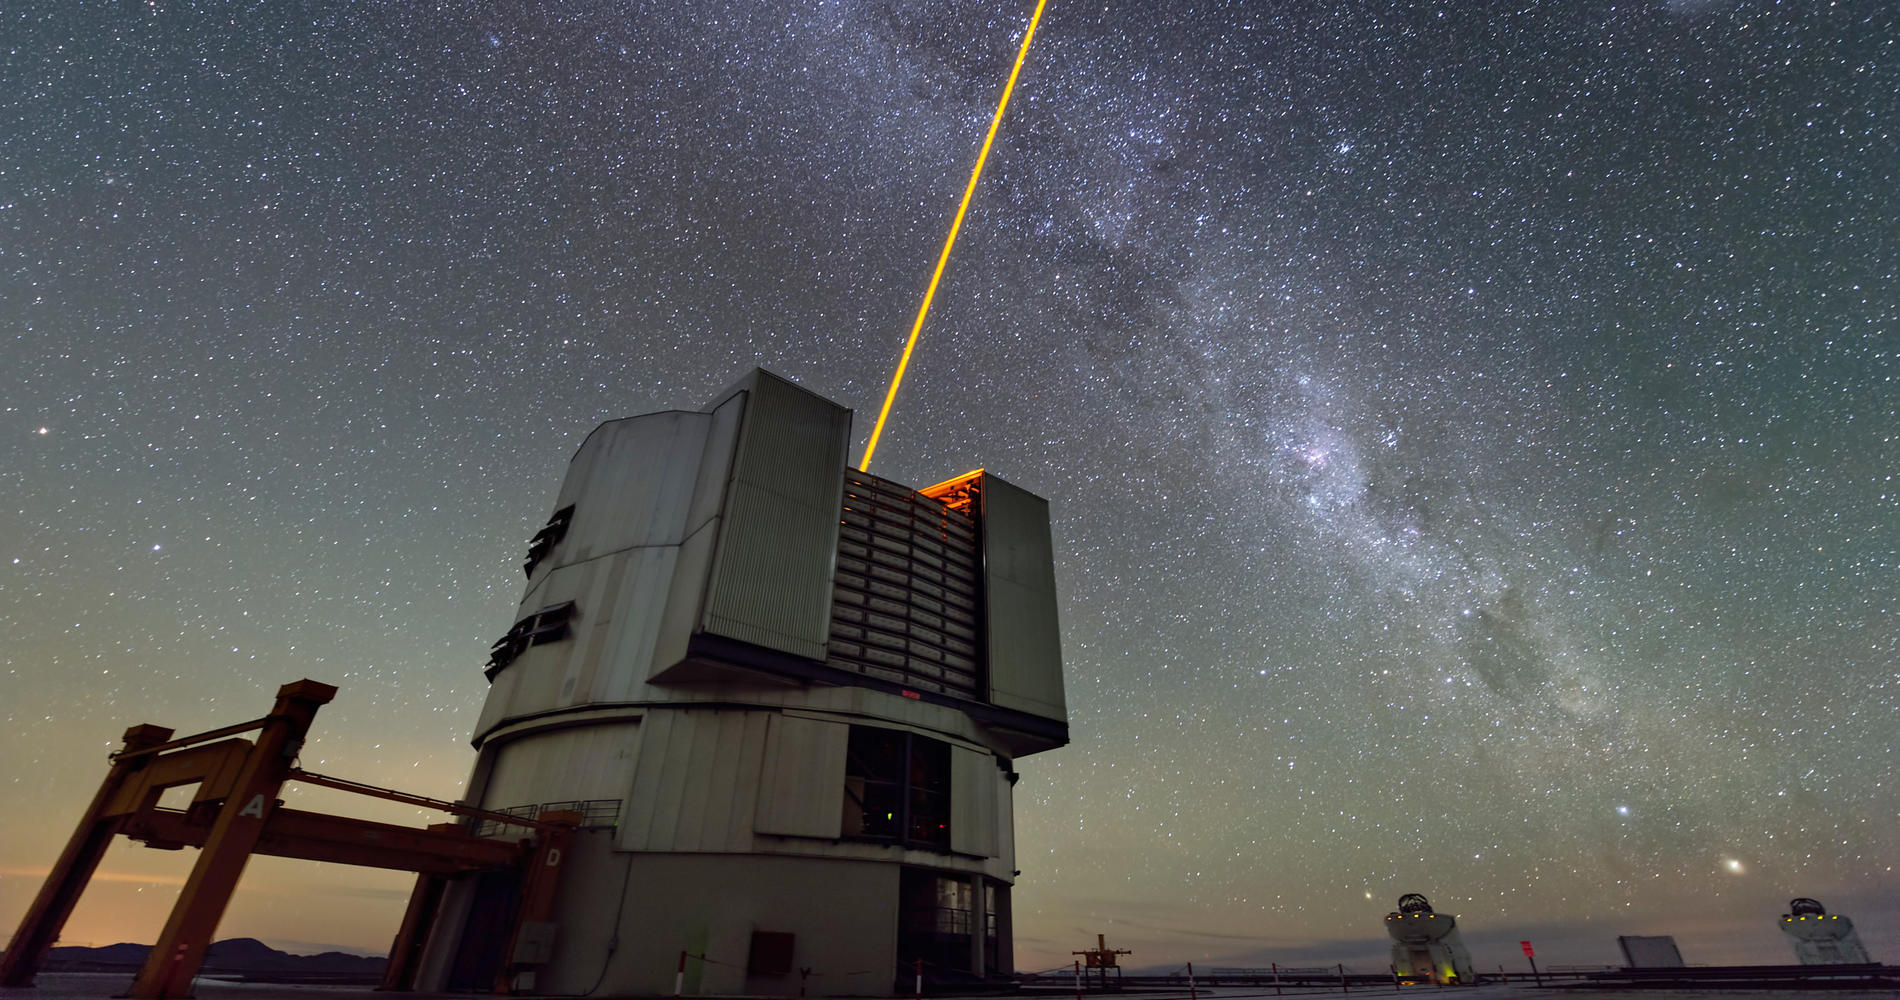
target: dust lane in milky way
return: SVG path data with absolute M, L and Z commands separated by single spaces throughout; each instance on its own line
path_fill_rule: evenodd
M 878 457 L 879 475 L 924 484 L 982 465 L 1053 502 L 1074 745 L 1024 762 L 1017 796 L 1019 965 L 1056 966 L 1103 931 L 1137 963 L 1383 960 L 1382 914 L 1406 891 L 1458 915 L 1480 967 L 1511 961 L 1525 936 L 1555 963 L 1613 961 L 1616 934 L 1675 933 L 1690 962 L 1791 960 L 1774 924 L 1792 895 L 1856 917 L 1874 958 L 1894 958 L 1900 616 L 1896 418 L 1896 11 L 1876 0 L 1087 5 L 1051 2 Z M 317 770 L 444 795 L 464 780 L 486 646 L 510 623 L 521 555 L 579 438 L 603 418 L 700 403 L 756 364 L 857 408 L 861 446 L 1029 15 L 1027 3 L 258 4 L 66 1 L 9 8 L 0 55 L 0 413 L 4 750 L 0 757 L 0 924 L 16 921 L 122 728 L 146 720 L 190 730 L 256 715 L 278 683 L 306 675 L 342 686 L 304 757 Z M 258 861 L 224 929 L 284 944 L 384 948 L 401 912 L 401 879 Z M 121 850 L 69 929 L 73 941 L 151 940 L 182 867 L 179 856 Z

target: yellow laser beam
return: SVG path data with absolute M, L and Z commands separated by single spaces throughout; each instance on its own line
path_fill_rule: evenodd
M 902 353 L 861 461 L 860 471 L 867 471 L 921 332 L 930 307 L 977 186 L 1033 39 L 1047 0 L 1038 0 L 969 180 Z

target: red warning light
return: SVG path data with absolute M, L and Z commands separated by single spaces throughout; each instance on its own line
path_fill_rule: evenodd
M 921 700 L 921 694 L 915 691 L 904 689 L 901 692 L 902 696 L 912 699 Z

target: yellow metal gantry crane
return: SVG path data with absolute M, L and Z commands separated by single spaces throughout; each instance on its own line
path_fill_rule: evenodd
M 393 946 L 381 989 L 408 989 L 421 943 L 447 879 L 473 871 L 514 871 L 523 887 L 513 926 L 546 919 L 568 834 L 583 818 L 576 812 L 549 812 L 531 820 L 303 771 L 294 763 L 318 708 L 334 699 L 336 687 L 307 679 L 283 685 L 268 716 L 176 739 L 171 728 L 148 724 L 129 727 L 101 785 L 0 959 L 0 987 L 29 987 L 110 844 L 120 834 L 156 849 L 200 848 L 199 855 L 147 960 L 123 996 L 148 1000 L 189 997 L 212 937 L 251 855 L 258 854 L 415 872 L 419 877 Z M 295 781 L 421 806 L 529 832 L 519 839 L 480 837 L 458 823 L 435 824 L 422 829 L 284 807 L 279 797 L 284 784 Z M 190 807 L 180 810 L 158 806 L 166 788 L 197 785 Z M 512 991 L 512 946 L 495 992 Z
M 1104 934 L 1098 934 L 1096 949 L 1072 952 L 1073 955 L 1082 956 L 1082 967 L 1099 970 L 1098 974 L 1101 987 L 1104 991 L 1110 989 L 1106 971 L 1113 967 L 1117 972 L 1117 988 L 1119 988 L 1120 970 L 1117 956 L 1132 954 L 1132 951 L 1124 949 L 1111 949 L 1106 946 Z

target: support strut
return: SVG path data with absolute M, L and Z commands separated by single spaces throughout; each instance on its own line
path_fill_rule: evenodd
M 420 876 L 393 945 L 383 989 L 408 989 L 448 880 L 476 872 L 513 871 L 522 879 L 522 893 L 495 991 L 510 992 L 522 973 L 543 962 L 553 934 L 548 920 L 569 834 L 583 820 L 579 812 L 550 812 L 531 819 L 302 771 L 293 766 L 318 709 L 336 695 L 331 685 L 305 679 L 281 687 L 271 714 L 261 719 L 173 740 L 173 729 L 152 725 L 130 727 L 105 777 L 0 960 L 0 986 L 29 987 L 115 836 L 123 835 L 158 849 L 200 848 L 200 852 L 154 947 L 125 996 L 147 1000 L 187 997 L 249 857 L 256 854 L 415 872 Z M 448 823 L 416 828 L 283 807 L 279 795 L 287 781 L 299 781 L 443 811 L 534 835 L 517 839 L 478 836 L 464 824 Z M 178 810 L 158 805 L 167 789 L 196 785 L 190 807 Z M 256 742 L 235 735 L 257 730 Z
M 126 996 L 151 1000 L 190 996 L 192 983 L 245 866 L 278 802 L 278 795 L 319 707 L 333 700 L 336 687 L 304 679 L 281 687 L 275 704 L 217 817 L 161 934 Z
M 153 725 L 138 725 L 125 730 L 123 748 L 22 920 L 21 924 L 0 961 L 0 987 L 28 987 L 58 937 L 78 900 L 126 817 L 110 814 L 109 806 L 132 776 L 149 762 L 147 756 L 125 756 L 167 742 L 174 730 Z

